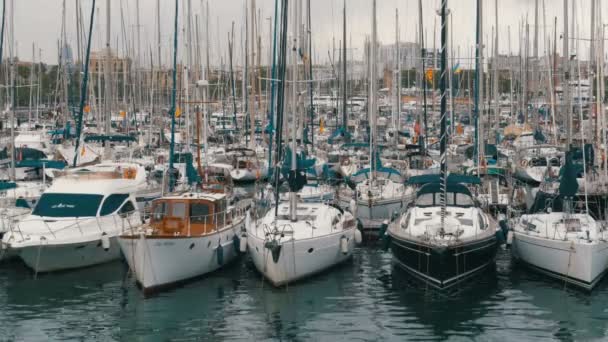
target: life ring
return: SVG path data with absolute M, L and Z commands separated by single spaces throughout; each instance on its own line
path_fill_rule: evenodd
M 528 163 L 529 162 L 525 159 L 523 159 L 520 161 L 520 165 L 523 167 L 527 167 Z

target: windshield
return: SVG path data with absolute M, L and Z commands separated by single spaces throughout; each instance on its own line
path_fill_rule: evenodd
M 32 213 L 34 215 L 52 217 L 91 217 L 96 216 L 103 196 L 94 194 L 73 194 L 51 193 L 44 193 L 40 198 Z

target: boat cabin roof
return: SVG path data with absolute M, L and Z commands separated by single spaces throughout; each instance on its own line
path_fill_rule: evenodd
M 475 206 L 475 202 L 469 189 L 464 184 L 458 184 L 448 183 L 446 191 L 447 195 L 447 205 L 451 206 L 470 207 Z M 418 191 L 416 197 L 416 206 L 439 206 L 442 193 L 442 185 L 439 183 L 430 183 L 422 186 Z

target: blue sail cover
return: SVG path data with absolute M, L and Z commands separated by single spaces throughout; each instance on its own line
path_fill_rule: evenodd
M 136 141 L 135 137 L 127 135 L 120 135 L 116 134 L 114 135 L 90 135 L 85 137 L 84 140 L 86 142 L 104 142 L 108 141 L 113 142 L 132 142 Z
M 0 191 L 4 191 L 17 188 L 17 184 L 15 182 L 11 182 L 1 181 L 0 184 Z
M 337 141 L 341 140 L 350 141 L 351 137 L 350 133 L 341 126 L 336 129 L 328 139 L 328 144 L 333 144 Z
M 402 182 L 402 177 L 400 173 L 396 169 L 384 167 L 380 167 L 378 168 L 374 168 L 373 172 L 374 171 L 377 177 L 389 179 L 395 182 Z M 351 175 L 348 180 L 353 183 L 359 183 L 371 177 L 371 168 L 364 168 Z
M 479 177 L 466 175 L 454 174 L 449 174 L 447 180 L 446 184 L 481 184 L 481 181 Z M 413 185 L 421 185 L 431 183 L 441 183 L 441 178 L 439 174 L 426 174 L 428 175 L 413 176 L 408 179 L 408 184 Z
M 285 149 L 283 161 L 281 168 L 281 173 L 284 178 L 288 180 L 290 190 L 296 192 L 302 189 L 306 183 L 306 178 L 305 174 L 306 170 L 311 169 L 315 164 L 316 158 L 308 159 L 305 152 L 296 153 L 296 169 L 295 174 L 292 170 L 292 150 L 288 147 Z
M 66 161 L 55 160 L 41 159 L 36 160 L 21 160 L 16 163 L 16 167 L 39 168 L 60 169 L 64 169 L 67 165 Z
M 569 151 L 566 155 L 566 162 L 564 166 L 560 171 L 560 181 L 559 192 L 560 196 L 565 197 L 574 197 L 578 191 L 577 172 L 576 168 L 573 162 L 573 152 Z
M 188 184 L 199 183 L 201 180 L 200 176 L 196 170 L 193 165 L 193 157 L 192 153 L 174 153 L 174 163 L 184 163 L 186 167 L 186 175 L 188 180 Z
M 537 142 L 541 142 L 542 143 L 546 142 L 546 139 L 542 132 L 539 128 L 537 128 L 534 133 L 534 138 Z

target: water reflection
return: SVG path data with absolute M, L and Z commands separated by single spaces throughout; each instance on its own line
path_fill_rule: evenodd
M 391 267 L 391 254 L 372 247 L 358 248 L 351 261 L 303 282 L 278 290 L 265 282 L 246 257 L 219 271 L 175 289 L 146 299 L 136 287 L 124 264 L 119 262 L 79 271 L 44 275 L 34 280 L 31 272 L 19 263 L 0 265 L 0 318 L 3 323 L 0 327 L 1 339 L 30 340 L 127 340 L 163 341 L 172 339 L 187 340 L 329 340 L 333 341 L 424 340 L 583 340 L 605 339 L 608 319 L 605 304 L 608 299 L 608 281 L 603 281 L 592 294 L 563 288 L 563 284 L 512 265 L 508 250 L 499 253 L 495 271 L 487 273 L 455 292 L 447 294 L 428 289 L 412 279 L 400 269 Z

